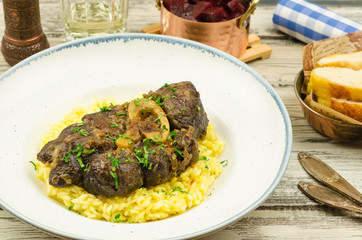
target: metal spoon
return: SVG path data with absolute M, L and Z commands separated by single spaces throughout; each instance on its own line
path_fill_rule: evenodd
M 318 202 L 334 208 L 342 209 L 350 211 L 358 214 L 362 214 L 362 206 L 361 206 L 342 195 L 328 188 L 315 183 L 309 182 L 300 182 L 298 185 L 299 189 L 305 194 L 312 199 Z
M 306 152 L 300 152 L 298 155 L 298 159 L 303 167 L 310 175 L 326 185 L 332 189 L 340 193 L 362 206 L 362 194 L 356 189 L 347 181 L 334 170 L 329 166 L 311 154 Z M 324 201 L 327 196 L 328 195 L 323 195 Z M 315 192 L 314 196 L 318 196 L 317 192 L 313 191 Z M 317 188 L 314 185 L 313 188 Z M 311 189 L 309 186 L 309 190 Z

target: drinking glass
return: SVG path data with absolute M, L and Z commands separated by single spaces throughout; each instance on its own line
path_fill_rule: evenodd
M 125 32 L 127 28 L 128 6 L 129 0 L 62 0 L 63 16 L 65 25 L 66 39 L 71 40 L 104 34 L 108 34 Z

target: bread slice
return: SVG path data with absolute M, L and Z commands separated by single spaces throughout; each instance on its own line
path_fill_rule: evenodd
M 312 70 L 307 88 L 309 94 L 313 89 L 313 93 L 317 96 L 321 98 L 328 99 L 332 98 L 341 99 L 346 99 L 352 101 L 362 101 L 362 70 L 355 70 L 347 68 L 327 67 L 322 67 L 320 68 L 316 68 Z
M 355 52 L 343 54 L 336 54 L 330 55 L 320 59 L 317 62 L 318 67 L 328 67 L 326 66 L 335 67 L 350 68 L 355 70 L 359 70 L 362 69 L 362 51 L 357 51 Z
M 320 98 L 319 97 L 318 102 L 314 100 L 314 96 L 312 91 L 311 93 L 307 95 L 304 101 L 307 105 L 317 112 L 323 115 L 336 119 L 349 123 L 355 124 L 362 125 L 362 122 L 358 121 L 335 110 L 330 107 L 328 107 L 322 104 L 328 102 L 329 106 L 331 105 L 331 99 L 327 100 L 328 99 L 324 99 L 322 102 L 324 103 L 319 103 Z
M 331 98 L 331 108 L 345 115 L 357 120 L 358 121 L 362 122 L 362 102 L 358 102 L 350 101 L 343 99 L 339 99 Z
M 338 99 L 334 98 L 326 99 L 318 97 L 317 96 L 317 101 L 318 103 L 336 111 L 344 115 L 354 119 L 360 122 L 362 122 L 362 102 L 348 101 L 350 100 L 342 99 Z

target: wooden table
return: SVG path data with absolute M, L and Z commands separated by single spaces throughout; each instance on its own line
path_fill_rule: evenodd
M 289 165 L 283 178 L 278 186 L 272 194 L 263 204 L 250 214 L 225 228 L 206 237 L 204 239 L 299 239 L 362 239 L 362 217 L 342 210 L 333 209 L 329 207 L 315 203 L 300 192 L 296 186 L 300 180 L 313 181 L 309 175 L 302 168 L 297 159 L 298 151 L 309 151 L 327 163 L 335 169 L 358 189 L 362 191 L 362 142 L 344 142 L 327 138 L 314 131 L 308 124 L 304 117 L 294 93 L 293 86 L 294 79 L 297 73 L 302 67 L 302 48 L 305 44 L 289 37 L 273 28 L 272 17 L 277 1 L 264 0 L 258 7 L 251 20 L 251 32 L 260 35 L 262 43 L 270 45 L 273 51 L 270 59 L 262 60 L 256 60 L 248 64 L 263 76 L 276 90 L 284 102 L 289 113 L 293 129 L 293 147 Z M 60 0 L 40 0 L 41 20 L 44 31 L 52 47 L 65 41 L 60 4 Z M 21 221 L 0 208 L 0 239 L 58 239 Z M 128 23 L 128 32 L 140 32 L 143 27 L 159 22 L 159 12 L 156 8 L 154 0 L 130 0 L 130 5 Z M 353 1 L 334 0 L 324 1 L 320 0 L 315 2 L 355 21 L 362 22 L 362 2 L 357 0 Z M 0 74 L 11 68 L 0 55 Z M 1 8 L 0 13 L 0 33 L 4 30 L 3 10 Z

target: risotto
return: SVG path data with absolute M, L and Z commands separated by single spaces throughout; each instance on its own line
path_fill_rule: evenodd
M 114 222 L 139 223 L 163 219 L 173 215 L 181 214 L 187 210 L 200 204 L 207 197 L 207 193 L 217 177 L 222 173 L 223 168 L 218 159 L 224 148 L 224 142 L 214 132 L 210 123 L 207 129 L 207 134 L 203 139 L 198 141 L 200 153 L 200 157 L 198 161 L 190 166 L 182 173 L 174 177 L 168 182 L 154 186 L 145 188 L 140 188 L 125 197 L 114 197 L 110 198 L 100 197 L 88 193 L 82 188 L 76 185 L 72 185 L 62 188 L 55 188 L 49 184 L 49 175 L 50 169 L 38 160 L 35 161 L 37 169 L 37 177 L 45 182 L 47 195 L 61 203 L 69 210 L 89 218 L 109 221 Z M 107 98 L 109 99 L 95 100 L 93 104 L 87 107 L 77 106 L 59 122 L 50 127 L 50 131 L 45 134 L 41 147 L 51 140 L 55 139 L 65 127 L 80 121 L 83 115 L 98 111 L 100 107 L 117 102 L 113 98 Z

